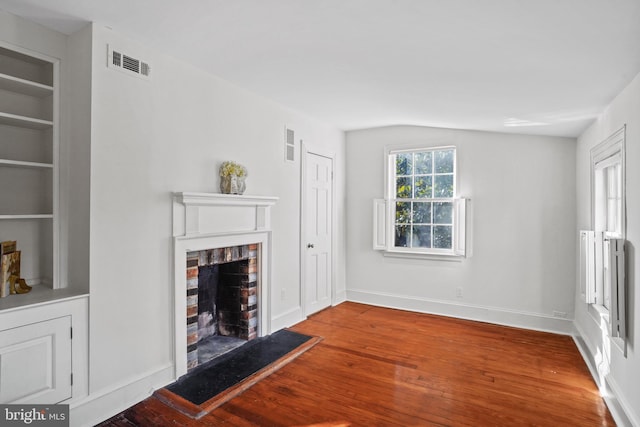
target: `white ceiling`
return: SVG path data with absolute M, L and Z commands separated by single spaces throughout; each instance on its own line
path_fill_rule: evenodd
M 576 137 L 640 71 L 640 0 L 211 0 L 0 0 L 0 8 L 70 35 L 90 21 L 105 25 L 146 45 L 196 65 L 228 81 L 345 130 L 400 124 L 407 124 Z

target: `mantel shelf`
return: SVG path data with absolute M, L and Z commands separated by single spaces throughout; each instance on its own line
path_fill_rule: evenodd
M 266 196 L 230 195 L 232 194 L 186 192 L 178 192 L 173 194 L 177 202 L 184 204 L 186 206 L 249 206 L 264 207 L 274 205 L 279 199 L 278 197 Z

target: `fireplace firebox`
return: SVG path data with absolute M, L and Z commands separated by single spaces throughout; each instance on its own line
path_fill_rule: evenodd
M 187 253 L 187 368 L 190 370 L 258 336 L 258 247 L 258 243 L 231 247 L 203 250 Z

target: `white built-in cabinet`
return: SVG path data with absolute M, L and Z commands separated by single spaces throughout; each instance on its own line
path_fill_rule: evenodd
M 0 41 L 0 241 L 15 240 L 21 253 L 21 275 L 33 289 L 28 293 L 0 298 L 0 404 L 11 403 L 47 404 L 75 401 L 88 395 L 88 296 L 82 288 L 71 288 L 61 281 L 60 269 L 67 256 L 60 253 L 59 174 L 60 119 L 59 82 L 60 59 Z
M 88 297 L 84 295 L 77 295 L 50 301 L 0 310 L 0 404 L 42 404 L 69 403 L 85 397 L 88 393 Z
M 71 337 L 71 315 L 56 318 L 17 327 L 1 332 L 4 344 L 0 349 L 0 402 L 16 404 L 55 403 L 71 398 L 72 380 Z

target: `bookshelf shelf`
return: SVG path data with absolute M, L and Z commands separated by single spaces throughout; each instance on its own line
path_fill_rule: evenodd
M 40 130 L 48 129 L 53 127 L 53 121 L 44 120 L 20 115 L 3 112 L 0 111 L 0 124 L 5 125 L 21 127 Z
M 52 95 L 54 91 L 53 86 L 50 86 L 5 74 L 0 72 L 0 89 L 23 94 L 30 96 L 41 98 Z
M 0 159 L 0 167 L 12 167 L 19 168 L 42 169 L 53 169 L 53 164 L 49 163 L 45 163 L 25 161 L 20 161 L 4 159 Z

